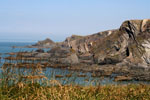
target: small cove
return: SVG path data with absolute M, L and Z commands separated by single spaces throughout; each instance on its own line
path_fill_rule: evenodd
M 92 74 L 89 72 L 84 72 L 68 70 L 64 69 L 54 68 L 47 67 L 42 69 L 43 75 L 45 75 L 48 79 L 49 80 L 57 80 L 59 81 L 63 84 L 71 84 L 84 85 L 82 86 L 89 85 L 99 85 L 116 84 L 121 84 L 138 83 L 142 83 L 149 84 L 149 82 L 141 81 L 130 81 L 116 82 L 112 81 L 114 80 L 114 76 L 116 76 L 114 74 L 110 75 L 113 77 L 91 77 Z M 8 56 L 7 52 L 8 53 L 13 52 L 19 52 L 30 51 L 34 51 L 38 49 L 36 48 L 11 48 L 14 46 L 22 46 L 31 45 L 34 43 L 15 43 L 5 42 L 1 42 L 0 45 L 0 49 L 1 57 L 2 57 L 0 66 L 2 66 L 5 61 L 3 58 Z M 18 70 L 22 70 L 22 72 L 25 72 L 21 74 L 27 75 L 26 74 L 26 73 L 30 73 L 31 69 L 30 68 L 26 69 L 28 68 L 22 68 Z M 3 70 L 0 70 L 0 74 L 2 71 Z M 44 50 L 47 51 L 47 49 Z

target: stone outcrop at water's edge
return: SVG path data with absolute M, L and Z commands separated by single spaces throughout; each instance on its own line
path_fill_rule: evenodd
M 58 42 L 56 43 L 49 39 L 43 40 L 45 41 L 40 41 L 34 45 L 32 46 L 35 47 L 42 47 L 51 48 L 49 51 L 45 52 L 41 51 L 43 50 L 38 50 L 32 53 L 33 57 L 38 58 L 42 58 L 46 59 L 47 58 L 50 63 L 62 65 L 73 66 L 79 66 L 81 67 L 76 67 L 81 70 L 82 70 L 86 69 L 81 66 L 88 66 L 87 68 L 91 68 L 92 70 L 92 66 L 98 66 L 103 68 L 103 66 L 118 66 L 124 68 L 126 68 L 126 73 L 123 73 L 127 76 L 120 75 L 119 77 L 116 77 L 116 80 L 128 80 L 135 79 L 136 79 L 137 76 L 140 81 L 141 77 L 149 75 L 150 61 L 150 19 L 144 19 L 142 20 L 130 20 L 124 21 L 118 29 L 110 30 L 102 32 L 99 32 L 91 35 L 83 36 L 73 35 L 70 37 L 66 38 L 66 40 L 62 42 Z M 133 71 L 134 70 L 140 69 L 141 68 L 147 69 L 147 74 L 143 73 L 140 71 Z M 118 69 L 117 71 L 112 70 L 112 71 L 108 73 L 119 73 Z M 142 73 L 140 77 L 136 74 L 139 73 L 137 72 Z M 72 69 L 76 69 L 72 67 L 71 67 L 69 68 Z M 23 55 L 26 56 L 27 58 L 27 55 Z M 132 72 L 130 70 L 132 69 Z

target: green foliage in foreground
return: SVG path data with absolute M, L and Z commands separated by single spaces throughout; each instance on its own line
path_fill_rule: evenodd
M 137 85 L 133 84 L 129 85 L 115 85 L 97 86 L 82 86 L 64 85 L 66 86 L 61 85 L 56 81 L 55 80 L 52 82 L 56 84 L 53 86 L 42 86 L 38 84 L 27 84 L 19 83 L 13 86 L 7 87 L 7 86 L 0 89 L 0 100 L 150 100 L 150 85 L 141 85 L 143 84 Z

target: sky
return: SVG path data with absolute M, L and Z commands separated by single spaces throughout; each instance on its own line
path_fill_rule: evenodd
M 66 39 L 64 38 L 71 36 L 72 34 L 81 35 L 87 35 L 102 31 L 119 28 L 122 22 L 126 20 L 135 19 L 146 19 L 150 18 L 150 0 L 0 0 L 0 42 L 35 42 L 40 40 L 44 40 L 46 38 L 50 38 L 54 41 L 62 41 Z

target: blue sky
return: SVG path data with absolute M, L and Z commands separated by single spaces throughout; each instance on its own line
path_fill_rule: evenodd
M 55 41 L 62 41 L 67 37 L 72 35 L 73 34 L 82 35 L 86 35 L 106 30 L 119 28 L 121 24 L 124 20 L 133 19 L 145 19 L 150 18 L 150 0 L 0 0 L 0 42 L 4 41 L 4 42 L 8 41 L 9 42 L 35 42 L 39 40 L 42 40 L 48 37 Z

